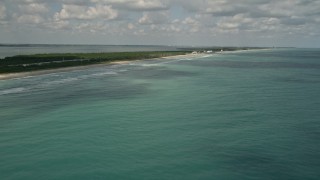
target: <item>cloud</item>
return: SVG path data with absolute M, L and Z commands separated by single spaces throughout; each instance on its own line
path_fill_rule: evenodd
M 127 28 L 131 30 L 135 28 L 135 27 L 132 23 L 128 23 L 127 27 L 129 27 Z
M 39 29 L 54 32 L 70 33 L 82 35 L 82 33 L 90 33 L 94 35 L 104 37 L 131 36 L 145 38 L 144 40 L 148 41 L 147 37 L 156 36 L 162 40 L 162 37 L 178 37 L 191 42 L 202 35 L 217 38 L 244 37 L 251 39 L 257 39 L 263 36 L 276 39 L 298 37 L 302 38 L 310 36 L 320 41 L 320 0 L 314 0 L 231 0 L 201 0 L 197 1 L 193 0 L 0 0 L 0 23 L 7 25 L 0 27 L 11 29 L 18 27 L 22 31 Z M 0 37 L 5 37 L 7 34 L 2 33 Z M 208 40 L 206 37 L 201 40 Z
M 166 4 L 166 0 L 91 0 L 91 2 L 96 3 L 101 3 L 110 4 L 114 6 L 116 8 L 127 10 L 136 11 L 150 11 L 167 10 L 169 7 L 167 2 Z
M 49 12 L 49 8 L 44 4 L 34 3 L 30 3 L 32 4 L 22 4 L 18 5 L 18 6 L 20 10 L 20 12 L 31 14 L 42 14 L 47 13 Z
M 21 3 L 22 4 L 37 3 L 41 3 L 44 1 L 42 0 L 11 0 L 12 2 L 20 4 Z
M 118 17 L 118 12 L 115 10 L 110 6 L 99 5 L 87 7 L 85 6 L 75 5 L 71 5 L 63 4 L 62 8 L 60 12 L 55 13 L 54 18 L 54 19 L 59 20 L 77 19 L 80 20 L 88 20 L 97 19 L 110 20 L 114 19 Z
M 48 3 L 51 2 L 51 3 L 54 2 L 62 4 L 76 5 L 85 6 L 90 6 L 91 4 L 89 0 L 52 0 L 54 1 L 42 0 L 48 2 Z
M 58 21 L 52 21 L 44 23 L 44 26 L 49 29 L 52 30 L 50 29 L 59 30 L 64 30 L 62 31 L 68 30 L 72 30 L 72 27 L 69 21 L 64 20 L 60 20 Z
M 202 29 L 203 31 L 204 27 L 202 27 L 202 24 L 198 19 L 190 17 L 186 17 L 185 19 L 181 21 L 180 29 L 184 29 L 187 33 L 196 33 L 200 31 Z M 176 24 L 178 23 L 173 23 Z
M 217 30 L 221 32 L 234 32 L 245 31 L 249 31 L 253 29 L 255 29 L 252 25 L 255 21 L 251 18 L 244 14 L 238 14 L 236 15 L 231 17 L 227 17 L 223 18 L 216 23 L 217 27 Z
M 5 19 L 7 15 L 6 14 L 6 7 L 4 6 L 0 3 L 0 20 L 1 20 Z
M 153 24 L 164 24 L 168 22 L 169 21 L 169 17 L 167 13 L 165 12 L 161 12 L 153 13 L 147 12 L 142 14 L 144 15 L 138 20 L 139 24 L 145 25 L 150 24 L 148 25 Z
M 311 20 L 306 19 L 302 17 L 301 17 L 291 16 L 293 17 L 283 18 L 281 21 L 282 24 L 287 25 L 296 26 L 303 25 L 309 22 Z
M 19 23 L 28 24 L 39 24 L 44 22 L 45 21 L 44 18 L 40 17 L 42 16 L 36 15 L 22 15 L 24 16 L 20 16 L 17 18 L 17 22 Z
M 217 1 L 208 1 L 208 2 L 205 9 L 204 8 L 204 13 L 213 14 L 211 15 L 218 16 L 233 16 L 248 11 L 248 6 L 246 6 L 238 2 L 233 2 L 232 6 L 231 4 L 230 6 L 230 2 L 226 1 L 219 0 Z

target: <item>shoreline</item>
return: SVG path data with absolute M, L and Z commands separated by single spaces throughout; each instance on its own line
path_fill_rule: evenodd
M 0 74 L 0 81 L 3 80 L 13 79 L 18 78 L 22 78 L 30 76 L 34 76 L 41 75 L 56 73 L 62 72 L 66 72 L 78 70 L 87 69 L 96 67 L 107 66 L 115 65 L 128 64 L 133 62 L 142 61 L 152 60 L 152 59 L 143 59 L 139 60 L 135 60 L 127 61 L 116 60 L 112 62 L 103 63 L 87 65 L 80 66 L 66 67 L 51 69 L 40 70 L 24 72 L 12 73 L 8 73 Z M 184 58 L 196 56 L 193 54 L 185 54 L 185 55 L 165 56 L 166 57 L 157 58 L 153 58 L 153 61 L 155 59 L 160 59 L 158 60 L 164 59 L 177 58 L 182 57 L 180 58 L 186 57 Z
M 83 65 L 79 66 L 65 67 L 50 69 L 38 70 L 25 72 L 11 73 L 6 73 L 0 74 L 0 81 L 3 80 L 13 79 L 18 78 L 22 78 L 30 76 L 34 76 L 48 74 L 73 71 L 87 69 L 96 67 L 107 66 L 115 65 L 128 64 L 134 62 L 141 61 L 154 60 L 158 59 L 159 60 L 163 59 L 180 58 L 188 58 L 203 55 L 209 55 L 211 54 L 202 53 L 193 54 L 191 53 L 187 53 L 189 54 L 177 55 L 171 55 L 162 57 L 147 59 L 127 60 L 115 60 L 111 62 L 107 62 L 95 64 Z M 246 52 L 251 51 L 256 49 L 250 49 L 246 50 L 239 50 L 229 51 L 217 52 L 213 53 L 210 55 L 219 54 L 224 54 L 240 52 Z M 258 49 L 259 50 L 268 50 L 271 48 L 266 48 L 264 49 Z

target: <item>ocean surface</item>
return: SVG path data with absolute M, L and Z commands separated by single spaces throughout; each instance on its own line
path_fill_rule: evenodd
M 266 179 L 315 180 L 320 179 L 320 49 L 271 49 L 269 50 L 257 50 L 194 56 L 189 58 L 178 58 L 139 61 L 127 64 L 106 66 L 13 79 L 0 81 L 0 179 L 10 180 L 23 179 L 137 179 L 179 179 L 183 180 L 208 179 Z

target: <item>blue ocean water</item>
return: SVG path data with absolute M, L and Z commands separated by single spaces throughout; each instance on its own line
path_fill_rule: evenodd
M 191 179 L 320 179 L 320 94 L 320 49 L 269 49 L 207 55 L 199 55 L 188 58 L 178 58 L 139 61 L 127 64 L 106 66 L 13 79 L 0 81 L 0 179 Z

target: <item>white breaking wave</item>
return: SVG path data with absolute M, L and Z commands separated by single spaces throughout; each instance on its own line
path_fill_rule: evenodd
M 109 71 L 107 72 L 102 72 L 89 75 L 88 76 L 88 77 L 93 76 L 94 77 L 95 76 L 99 76 L 112 75 L 117 75 L 118 73 L 113 71 Z
M 141 64 L 141 66 L 146 67 L 160 66 L 162 63 L 158 63 L 160 64 Z
M 44 84 L 51 84 L 49 85 L 54 84 L 61 84 L 74 81 L 81 79 L 79 78 L 67 78 L 59 80 L 51 81 Z
M 12 79 L 12 80 L 17 81 L 21 81 L 20 84 L 25 84 L 25 87 L 21 87 L 15 88 L 11 87 L 7 87 L 7 89 L 0 89 L 0 96 L 2 95 L 15 94 L 22 93 L 26 91 L 30 92 L 35 91 L 45 91 L 49 89 L 50 88 L 64 84 L 72 83 L 78 81 L 84 80 L 92 78 L 97 78 L 99 77 L 116 75 L 119 73 L 124 72 L 129 70 L 126 69 L 100 69 L 102 70 L 91 72 L 89 72 L 81 71 L 81 74 L 78 74 L 77 71 L 69 72 L 60 72 L 49 74 L 40 75 L 34 76 L 30 76 Z M 117 68 L 119 66 L 112 66 Z
M 91 74 L 83 75 L 72 77 L 70 77 L 62 79 L 50 81 L 43 83 L 37 86 L 40 87 L 44 87 L 58 85 L 66 83 L 70 83 L 76 81 L 88 79 L 93 77 L 97 77 L 109 75 L 116 75 L 119 73 L 112 71 L 109 71 L 105 72 L 93 73 Z
M 18 88 L 14 88 L 2 90 L 0 90 L 0 95 L 5 95 L 10 94 L 19 93 L 23 92 L 27 90 L 27 88 L 20 87 Z

